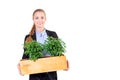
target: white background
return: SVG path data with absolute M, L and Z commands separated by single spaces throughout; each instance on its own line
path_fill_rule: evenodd
M 120 4 L 119 0 L 1 0 L 0 3 L 0 48 L 1 46 L 0 53 L 0 78 L 6 80 L 28 80 L 28 75 L 22 76 L 20 76 L 18 72 L 17 65 L 22 56 L 23 52 L 22 43 L 23 45 L 24 38 L 26 34 L 28 34 L 31 28 L 33 23 L 32 20 L 32 14 L 35 9 L 40 8 L 44 9 L 47 15 L 47 17 L 46 28 L 50 30 L 56 31 L 59 37 L 66 43 L 67 47 L 67 52 L 65 53 L 70 64 L 70 68 L 69 71 L 58 71 L 58 80 L 120 80 Z

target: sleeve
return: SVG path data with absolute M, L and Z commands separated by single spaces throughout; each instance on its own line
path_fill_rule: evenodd
M 24 46 L 23 48 L 24 50 L 23 54 L 22 59 L 28 59 L 30 57 L 28 55 L 24 54 L 25 50 Z M 26 35 L 24 40 L 24 44 L 26 40 L 29 35 Z

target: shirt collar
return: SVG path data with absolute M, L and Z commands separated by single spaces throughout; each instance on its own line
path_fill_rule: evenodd
M 36 31 L 37 36 L 38 35 L 42 35 L 43 37 L 46 33 L 46 29 L 43 30 L 45 31 L 40 32 Z

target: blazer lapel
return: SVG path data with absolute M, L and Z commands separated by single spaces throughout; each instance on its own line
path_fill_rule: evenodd
M 49 31 L 47 29 L 46 31 L 47 35 L 50 36 L 51 36 Z

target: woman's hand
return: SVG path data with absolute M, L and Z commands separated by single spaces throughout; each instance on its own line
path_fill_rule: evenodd
M 20 75 L 23 76 L 24 76 L 21 72 L 20 67 L 20 63 L 18 63 L 17 67 Z

